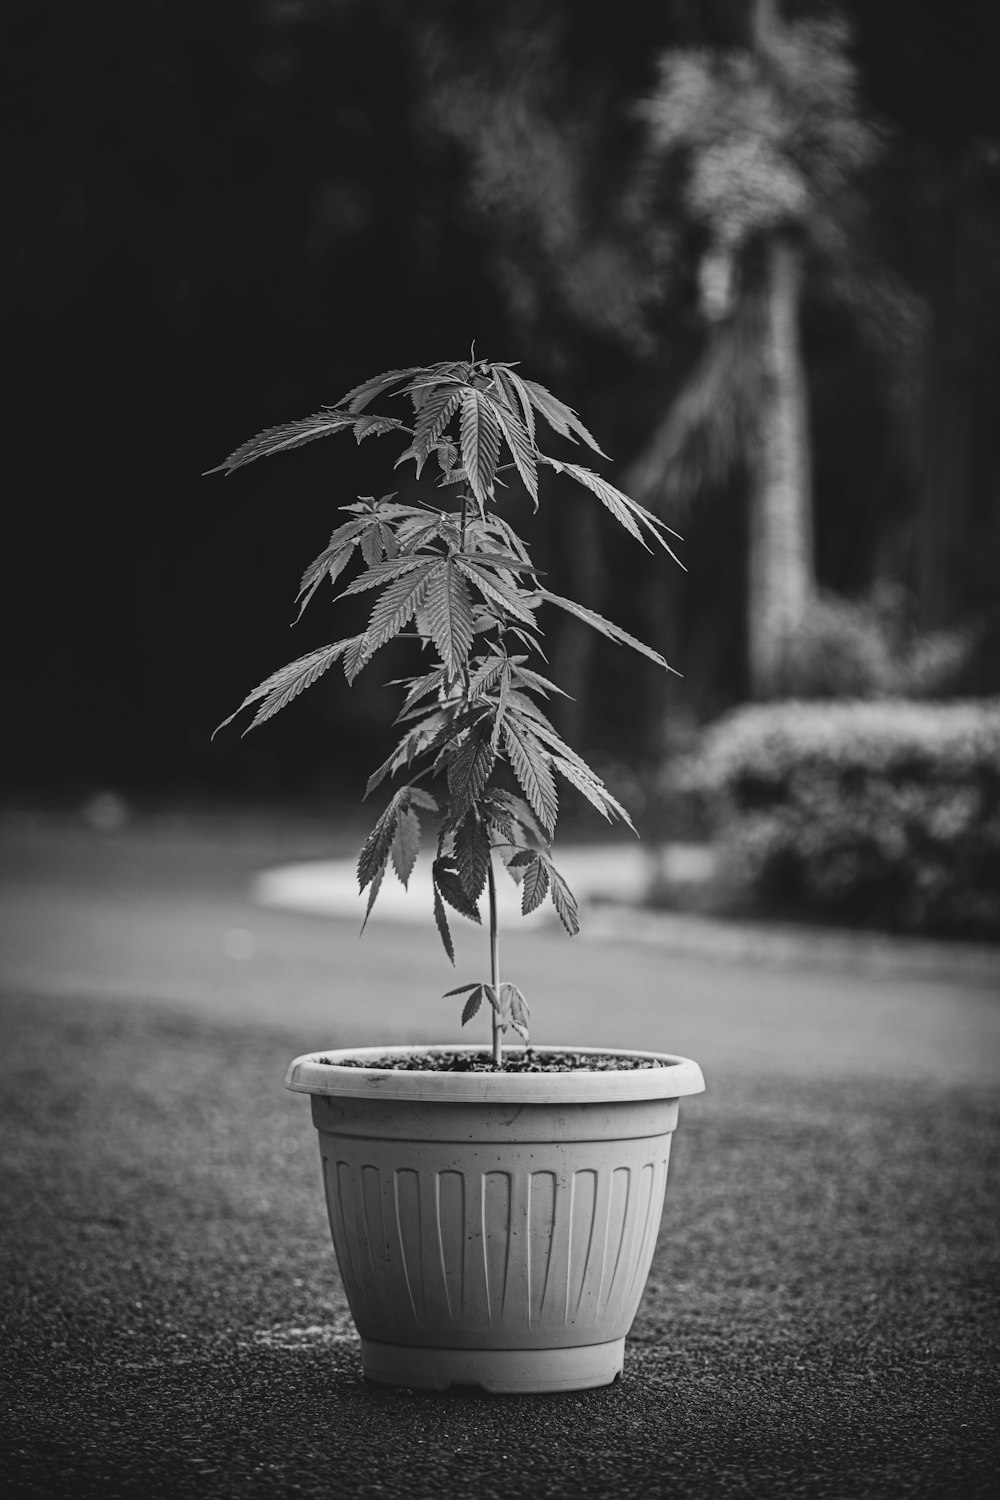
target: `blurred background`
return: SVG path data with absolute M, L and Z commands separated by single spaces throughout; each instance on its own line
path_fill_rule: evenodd
M 2 795 L 9 806 L 177 806 L 262 805 L 312 810 L 353 802 L 386 747 L 397 699 L 364 673 L 351 691 L 334 672 L 260 734 L 209 736 L 252 685 L 286 661 L 345 632 L 320 601 L 290 633 L 299 576 L 336 524 L 336 508 L 383 484 L 388 447 L 333 439 L 224 480 L 200 476 L 257 429 L 309 413 L 380 370 L 466 355 L 514 361 L 578 409 L 614 462 L 604 472 L 680 531 L 686 572 L 609 534 L 597 500 L 552 478 L 537 553 L 556 591 L 573 594 L 655 645 L 684 676 L 668 678 L 566 619 L 550 635 L 553 668 L 574 693 L 560 724 L 660 838 L 703 838 L 700 804 L 672 771 L 738 705 L 808 699 L 934 706 L 993 702 L 1000 691 L 1000 422 L 1000 11 L 977 0 L 783 0 L 569 0 L 104 0 L 11 0 L 6 24 L 8 233 L 0 282 L 8 387 L 7 704 Z M 959 769 L 966 831 L 999 815 L 982 736 Z M 1000 919 L 993 895 L 960 931 L 990 932 Z M 968 878 L 1000 886 L 993 846 Z M 979 735 L 978 720 L 942 750 L 947 765 Z

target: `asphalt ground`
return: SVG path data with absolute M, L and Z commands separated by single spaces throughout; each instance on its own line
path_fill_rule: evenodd
M 722 942 L 719 957 L 617 935 L 573 942 L 543 931 L 508 941 L 504 961 L 533 1003 L 537 1040 L 662 1048 L 698 1057 L 709 1092 L 683 1103 L 658 1249 L 618 1384 L 600 1391 L 534 1398 L 410 1394 L 366 1384 L 330 1246 L 308 1104 L 280 1086 L 291 1055 L 340 1043 L 457 1039 L 457 1016 L 440 991 L 478 973 L 480 942 L 463 932 L 456 974 L 421 929 L 374 925 L 359 944 L 354 925 L 256 909 L 247 897 L 255 870 L 278 859 L 344 852 L 355 832 L 272 825 L 163 824 L 106 834 L 41 820 L 7 824 L 0 849 L 0 1182 L 4 1401 L 0 1477 L 15 1496 L 838 1496 L 993 1496 L 1000 1471 L 1000 1101 L 1000 998 L 991 979 L 956 955 L 925 972 L 896 961 L 809 964 L 800 944 L 782 964 Z

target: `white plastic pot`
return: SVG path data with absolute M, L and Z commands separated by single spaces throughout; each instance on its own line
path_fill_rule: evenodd
M 627 1054 L 656 1060 L 655 1066 L 639 1069 L 551 1073 L 437 1072 L 342 1065 L 342 1059 L 384 1058 L 390 1054 L 463 1048 L 359 1048 L 306 1055 L 290 1064 L 286 1086 L 312 1095 L 312 1117 L 319 1133 L 327 1207 L 336 1256 L 359 1335 L 365 1376 L 383 1383 L 440 1390 L 459 1383 L 505 1393 L 564 1391 L 608 1384 L 622 1371 L 625 1339 L 643 1292 L 660 1224 L 670 1146 L 681 1096 L 705 1089 L 701 1069 L 690 1059 L 664 1054 Z M 538 1053 L 599 1049 L 535 1048 Z

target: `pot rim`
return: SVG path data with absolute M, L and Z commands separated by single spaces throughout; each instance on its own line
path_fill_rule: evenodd
M 338 1065 L 338 1058 L 378 1058 L 440 1051 L 478 1053 L 488 1050 L 481 1044 L 439 1044 L 356 1047 L 323 1050 L 298 1056 L 289 1066 L 284 1084 L 289 1090 L 316 1095 L 487 1103 L 598 1103 L 644 1099 L 673 1099 L 702 1092 L 706 1088 L 700 1065 L 680 1055 L 626 1048 L 545 1045 L 532 1047 L 533 1052 L 625 1056 L 656 1060 L 657 1066 L 624 1070 L 598 1070 L 576 1069 L 561 1073 L 454 1072 L 392 1069 Z

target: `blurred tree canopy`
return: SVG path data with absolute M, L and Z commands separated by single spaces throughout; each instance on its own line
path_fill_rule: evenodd
M 1000 362 L 1000 13 L 973 0 L 783 3 L 773 16 L 784 34 L 826 48 L 811 91 L 809 67 L 753 125 L 754 90 L 737 87 L 761 56 L 742 0 L 619 0 L 613 22 L 595 0 L 257 0 L 104 0 L 10 0 L 6 56 L 8 233 L 0 295 L 12 389 L 8 640 L 15 642 L 5 781 L 10 793 L 114 785 L 148 791 L 307 796 L 356 789 L 356 762 L 385 731 L 394 705 L 364 682 L 315 690 L 269 737 L 210 743 L 211 729 L 267 669 L 285 659 L 298 575 L 334 525 L 335 508 L 367 490 L 365 449 L 320 444 L 226 483 L 199 476 L 253 430 L 309 412 L 376 370 L 476 351 L 558 384 L 647 500 L 680 510 L 687 574 L 656 561 L 629 575 L 594 506 L 551 488 L 540 555 L 554 582 L 653 641 L 686 676 L 659 683 L 566 625 L 551 646 L 578 690 L 566 729 L 592 751 L 626 758 L 656 751 L 669 712 L 709 717 L 751 690 L 747 621 L 748 500 L 756 483 L 752 442 L 725 449 L 724 423 L 754 425 L 736 377 L 752 368 L 768 242 L 794 248 L 795 316 L 806 400 L 811 586 L 858 598 L 890 582 L 924 630 L 982 617 L 988 630 L 969 688 L 997 691 L 996 579 L 1000 562 L 1000 431 L 992 407 Z M 728 136 L 680 102 L 697 70 L 731 101 Z M 821 74 L 849 84 L 838 147 L 822 130 Z M 734 207 L 753 215 L 785 184 L 783 215 L 745 233 Z M 327 639 L 322 612 L 296 627 L 301 651 Z M 326 730 L 335 719 L 343 748 L 332 762 Z

